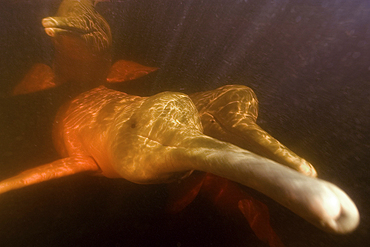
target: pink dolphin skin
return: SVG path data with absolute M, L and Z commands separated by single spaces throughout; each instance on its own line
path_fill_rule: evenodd
M 84 171 L 88 171 L 111 178 L 120 177 L 132 182 L 142 184 L 169 183 L 186 177 L 194 170 L 209 172 L 255 189 L 265 194 L 323 230 L 338 233 L 346 233 L 355 229 L 359 221 L 359 215 L 356 206 L 344 192 L 331 183 L 303 174 L 313 169 L 311 165 L 291 164 L 295 170 L 229 143 L 220 141 L 204 134 L 201 119 L 196 106 L 189 96 L 179 93 L 165 92 L 149 97 L 133 96 L 101 86 L 81 94 L 60 109 L 54 124 L 54 134 L 55 146 L 63 159 L 24 172 L 19 175 L 0 182 L 0 193 L 35 183 Z M 213 116 L 216 120 L 211 123 L 225 127 L 231 122 L 234 130 L 236 117 L 241 128 L 230 133 L 231 138 L 236 133 L 240 136 L 254 140 L 264 147 L 266 137 L 269 145 L 272 141 L 271 137 L 255 125 L 247 112 L 243 114 L 244 118 L 240 118 L 240 113 L 236 110 L 243 106 L 243 100 L 234 101 L 234 106 L 228 109 L 224 118 L 220 115 L 225 107 L 218 107 L 223 102 L 225 106 L 233 105 L 228 98 L 236 98 L 236 95 L 247 95 L 247 100 L 251 92 L 249 88 L 242 86 L 227 86 L 208 92 L 204 92 L 202 99 L 209 97 L 210 107 L 199 110 L 201 115 Z M 280 149 L 282 144 L 276 143 L 271 147 Z M 255 132 L 255 128 L 261 134 L 259 141 Z M 214 130 L 206 126 L 205 131 Z M 284 154 L 290 150 L 284 148 Z M 224 135 L 228 135 L 226 127 Z M 293 154 L 286 155 L 289 159 Z M 214 98 L 215 94 L 221 96 Z
M 353 231 L 359 223 L 359 213 L 354 203 L 343 191 L 333 184 L 317 178 L 316 171 L 311 164 L 291 151 L 257 125 L 258 101 L 252 89 L 239 85 L 228 85 L 211 91 L 195 93 L 189 96 L 179 93 L 165 92 L 149 97 L 140 97 L 109 89 L 101 84 L 108 83 L 117 83 L 138 78 L 158 69 L 144 66 L 131 61 L 119 60 L 111 67 L 111 37 L 109 24 L 93 8 L 98 1 L 82 0 L 63 0 L 56 17 L 44 18 L 43 23 L 46 32 L 53 40 L 56 50 L 53 67 L 37 63 L 14 90 L 13 94 L 29 93 L 57 86 L 64 83 L 71 82 L 83 88 L 92 88 L 61 107 L 54 123 L 53 137 L 55 146 L 62 158 L 51 163 L 42 165 L 0 182 L 0 193 L 45 181 L 82 172 L 113 178 L 122 178 L 135 183 L 146 184 L 169 183 L 173 194 L 168 206 L 169 212 L 177 212 L 185 208 L 200 192 L 223 210 L 232 210 L 246 218 L 257 237 L 272 246 L 284 246 L 270 226 L 268 208 L 239 188 L 238 183 L 260 191 L 286 207 L 321 229 L 330 232 L 344 234 Z M 189 176 L 193 170 L 205 172 L 201 175 Z

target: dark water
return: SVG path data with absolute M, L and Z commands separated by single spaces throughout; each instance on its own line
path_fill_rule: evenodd
M 97 8 L 111 26 L 113 35 L 114 58 L 132 60 L 146 65 L 161 67 L 157 73 L 120 89 L 129 93 L 147 95 L 166 90 L 180 91 L 188 93 L 211 89 L 227 84 L 244 84 L 254 89 L 260 101 L 259 124 L 280 141 L 315 165 L 320 177 L 336 184 L 349 194 L 358 207 L 361 217 L 360 227 L 353 233 L 342 237 L 324 233 L 266 197 L 256 195 L 269 206 L 273 227 L 287 246 L 367 246 L 369 239 L 369 196 L 370 130 L 370 2 L 365 0 L 351 1 L 315 1 L 199 0 L 115 1 L 111 3 L 99 3 Z M 77 175 L 7 193 L 0 197 L 0 246 L 265 246 L 256 239 L 244 220 L 222 215 L 208 203 L 199 198 L 179 215 L 171 216 L 163 213 L 167 193 L 163 186 L 136 186 L 123 181 Z M 67 86 L 31 95 L 8 98 L 7 94 L 35 62 L 51 64 L 53 48 L 40 23 L 41 19 L 54 14 L 61 1 L 18 0 L 14 1 L 1 1 L 0 16 L 0 104 L 0 179 L 6 178 L 30 167 L 53 160 L 58 157 L 51 143 L 51 124 L 59 105 L 73 94 Z

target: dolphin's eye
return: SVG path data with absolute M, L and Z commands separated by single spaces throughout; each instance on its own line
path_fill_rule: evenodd
M 131 126 L 131 128 L 135 128 L 136 127 L 136 123 L 132 123 Z

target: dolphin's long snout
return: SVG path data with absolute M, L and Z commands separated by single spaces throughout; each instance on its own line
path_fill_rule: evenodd
M 48 36 L 53 37 L 55 36 L 55 30 L 54 30 L 57 25 L 57 21 L 53 18 L 51 17 L 47 17 L 49 18 L 45 18 L 42 20 L 42 24 L 45 29 L 45 33 L 46 32 Z
M 359 224 L 360 220 L 359 213 L 357 208 L 353 201 L 349 197 L 349 196 L 336 186 L 328 182 L 324 182 L 332 192 L 336 195 L 339 205 L 340 209 L 338 214 L 333 218 L 323 219 L 321 223 L 322 223 L 321 228 L 326 231 L 333 233 L 342 234 L 346 234 L 351 232 L 355 230 Z

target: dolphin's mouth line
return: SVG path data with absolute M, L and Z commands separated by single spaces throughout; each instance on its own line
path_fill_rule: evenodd
M 89 34 L 95 32 L 92 30 L 87 30 L 76 27 L 59 27 L 57 26 L 54 28 L 68 32 L 78 33 L 79 34 L 84 35 Z
M 75 27 L 69 27 L 55 26 L 51 26 L 49 27 L 45 27 L 45 29 L 52 29 L 57 32 L 74 33 L 81 35 L 85 35 L 90 34 L 95 32 L 92 30 L 87 30 Z

